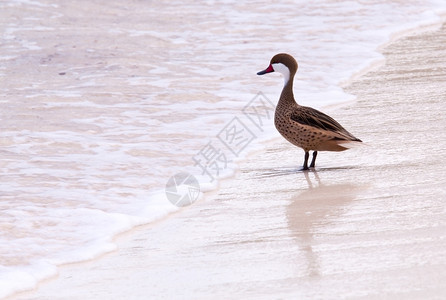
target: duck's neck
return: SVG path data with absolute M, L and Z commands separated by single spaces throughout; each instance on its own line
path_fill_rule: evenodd
M 285 77 L 285 82 L 279 101 L 279 105 L 284 105 L 288 106 L 297 105 L 297 104 L 294 98 L 293 89 L 293 85 L 294 75 L 292 75 L 288 78 Z

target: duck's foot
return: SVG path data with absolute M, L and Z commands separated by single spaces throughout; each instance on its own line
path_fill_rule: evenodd
M 310 166 L 310 168 L 315 168 L 315 163 L 317 155 L 317 151 L 313 151 L 313 156 Z
M 305 170 L 309 170 L 308 165 L 309 152 L 307 151 L 306 150 L 304 157 L 304 162 L 302 170 L 305 171 Z
M 304 163 L 302 168 L 301 171 L 305 171 L 316 168 L 315 167 L 315 163 L 317 155 L 317 151 L 313 151 L 312 161 L 311 162 L 310 167 L 308 167 L 309 151 L 306 151 L 305 154 L 304 159 Z

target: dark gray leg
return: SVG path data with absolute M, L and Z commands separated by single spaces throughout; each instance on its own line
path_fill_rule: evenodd
M 307 151 L 306 150 L 304 158 L 304 163 L 302 171 L 303 170 L 309 170 L 308 166 L 309 152 Z
M 313 151 L 313 156 L 310 166 L 310 168 L 314 168 L 315 167 L 315 163 L 317 155 L 317 151 Z

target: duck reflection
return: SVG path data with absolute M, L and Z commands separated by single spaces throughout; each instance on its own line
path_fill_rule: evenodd
M 308 185 L 308 189 L 293 196 L 289 205 L 286 213 L 288 224 L 292 237 L 298 244 L 305 256 L 307 263 L 307 269 L 303 276 L 316 277 L 320 276 L 320 264 L 318 256 L 313 250 L 315 233 L 320 232 L 320 229 L 329 226 L 345 211 L 345 207 L 354 200 L 359 190 L 359 186 L 354 184 L 348 183 L 329 185 L 322 184 L 318 174 L 315 170 L 314 172 L 305 172 L 305 177 Z

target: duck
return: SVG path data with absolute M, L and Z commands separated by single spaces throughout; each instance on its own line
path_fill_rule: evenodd
M 308 170 L 315 167 L 316 159 L 319 151 L 343 151 L 351 148 L 353 144 L 363 142 L 350 133 L 335 120 L 331 117 L 313 108 L 299 105 L 294 98 L 293 89 L 293 85 L 294 77 L 298 69 L 298 64 L 294 57 L 285 53 L 280 53 L 273 56 L 267 68 L 257 73 L 257 75 L 263 75 L 268 73 L 277 72 L 282 74 L 284 78 L 284 85 L 277 105 L 275 110 L 274 123 L 277 130 L 287 141 L 294 145 L 303 149 L 305 153 L 302 170 Z M 312 160 L 308 168 L 309 152 L 313 150 Z

